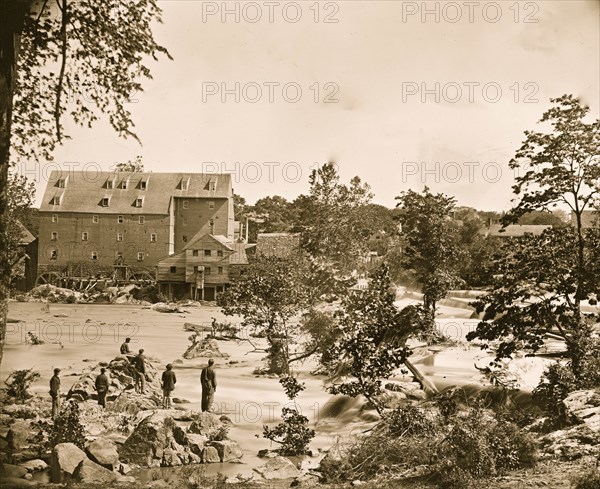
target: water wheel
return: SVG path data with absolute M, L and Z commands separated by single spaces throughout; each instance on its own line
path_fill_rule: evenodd
M 37 276 L 36 285 L 50 285 L 59 286 L 62 281 L 62 275 L 57 272 L 44 272 Z

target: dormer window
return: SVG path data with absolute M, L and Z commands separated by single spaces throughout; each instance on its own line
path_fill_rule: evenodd
M 187 191 L 189 187 L 189 177 L 185 177 L 183 178 L 182 178 L 179 185 L 179 189 Z
M 139 183 L 139 189 L 142 190 L 146 190 L 148 186 L 148 180 L 146 179 L 141 179 Z
M 104 207 L 108 207 L 109 205 L 109 197 L 103 197 L 101 201 L 101 206 Z
M 105 188 L 108 189 L 113 189 L 115 185 L 114 184 L 114 177 L 108 178 L 105 184 Z
M 208 190 L 213 191 L 217 190 L 216 189 L 216 181 L 210 181 L 208 185 Z
M 65 178 L 60 178 L 57 180 L 56 187 L 61 188 L 66 188 L 68 177 L 63 177 Z
M 137 197 L 135 201 L 135 207 L 140 208 L 143 206 L 143 197 Z
M 51 199 L 50 204 L 53 205 L 60 205 L 61 200 L 61 196 L 60 195 L 56 195 Z
M 120 188 L 124 190 L 126 190 L 128 187 L 128 179 L 124 179 L 121 181 L 121 185 Z

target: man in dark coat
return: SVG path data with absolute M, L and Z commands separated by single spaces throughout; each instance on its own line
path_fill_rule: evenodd
M 59 376 L 60 371 L 59 367 L 54 369 L 54 374 L 51 378 L 49 383 L 50 385 L 50 393 L 52 400 L 52 419 L 56 419 L 58 415 L 60 407 L 60 386 L 61 382 Z
M 95 381 L 95 387 L 97 392 L 98 398 L 98 404 L 104 408 L 106 407 L 106 396 L 108 392 L 109 387 L 109 383 L 108 378 L 105 373 L 106 369 L 101 367 L 101 373 L 97 377 Z
M 143 394 L 145 389 L 145 375 L 146 371 L 145 364 L 145 357 L 143 354 L 144 350 L 140 348 L 138 355 L 134 358 L 135 376 L 136 383 L 135 384 L 135 392 Z
M 172 364 L 168 364 L 165 371 L 163 372 L 162 377 L 161 386 L 163 390 L 163 394 L 162 409 L 171 409 L 171 394 L 174 389 L 177 380 L 175 373 L 172 369 L 173 368 Z
M 120 352 L 122 355 L 126 355 L 130 354 L 129 344 L 131 340 L 132 339 L 128 337 L 124 340 L 126 341 L 120 346 Z
M 208 362 L 208 366 L 202 369 L 200 378 L 202 389 L 202 397 L 201 410 L 204 412 L 209 411 L 213 403 L 217 385 L 215 372 L 213 368 L 214 361 L 211 357 Z

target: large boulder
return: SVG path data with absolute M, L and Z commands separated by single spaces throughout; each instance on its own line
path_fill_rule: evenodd
M 205 435 L 196 434 L 192 433 L 187 433 L 186 435 L 187 445 L 194 454 L 201 455 L 202 451 L 208 441 L 208 437 Z
M 48 464 L 44 461 L 40 459 L 33 459 L 35 460 L 30 460 L 23 463 L 19 464 L 19 466 L 25 469 L 29 472 L 34 472 L 46 470 L 48 468 Z
M 298 477 L 300 473 L 296 466 L 288 459 L 278 455 L 277 457 L 271 458 L 263 465 L 252 469 L 263 477 L 262 478 L 269 480 L 278 479 L 285 479 Z
M 69 479 L 74 473 L 76 468 L 82 461 L 87 459 L 86 455 L 83 450 L 82 450 L 73 443 L 59 443 L 53 449 L 51 455 L 51 480 L 55 483 L 60 483 Z
M 579 390 L 570 393 L 563 401 L 567 416 L 581 423 L 585 423 L 590 429 L 597 432 L 600 431 L 600 393 L 592 390 Z
M 116 481 L 118 477 L 115 473 L 97 464 L 86 458 L 79 463 L 74 473 L 75 479 L 79 482 L 83 483 L 106 484 Z
M 220 420 L 218 416 L 212 413 L 206 412 L 197 413 L 193 418 L 193 420 L 189 428 L 189 433 L 201 434 L 202 435 L 207 435 L 223 426 L 223 424 Z
M 85 452 L 92 461 L 111 471 L 118 467 L 119 463 L 119 457 L 115 443 L 109 440 L 102 438 L 98 438 L 91 442 L 86 448 Z
M 188 359 L 192 359 L 202 357 L 208 357 L 206 358 L 216 357 L 227 358 L 229 355 L 220 351 L 217 341 L 209 337 L 202 338 L 199 334 L 190 336 L 192 343 L 183 355 L 183 358 Z
M 171 432 L 173 423 L 173 418 L 164 415 L 160 411 L 143 419 L 136 427 L 133 432 L 119 449 L 119 454 L 126 462 L 146 466 L 157 465 L 152 461 L 155 459 L 162 460 L 164 449 L 169 445 Z
M 32 431 L 30 421 L 20 420 L 16 420 L 10 427 L 6 435 L 6 440 L 10 448 L 13 452 L 19 452 L 29 448 L 29 443 L 28 439 L 30 438 Z
M 3 477 L 12 478 L 23 478 L 28 472 L 28 470 L 20 466 L 19 466 L 6 463 L 2 464 L 0 469 Z
M 213 441 L 209 442 L 209 445 L 215 447 L 218 451 L 221 462 L 227 462 L 241 458 L 243 456 L 243 452 L 240 446 L 235 441 L 231 440 L 224 440 L 220 441 Z
M 220 463 L 221 461 L 220 456 L 216 448 L 212 446 L 206 446 L 202 452 L 202 462 L 206 464 L 207 463 Z

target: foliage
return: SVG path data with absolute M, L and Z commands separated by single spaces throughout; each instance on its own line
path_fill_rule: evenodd
M 115 171 L 120 172 L 144 172 L 144 166 L 142 162 L 142 157 L 138 155 L 133 161 L 130 160 L 124 163 L 117 163 L 115 166 Z
M 219 303 L 223 308 L 223 313 L 227 315 L 239 315 L 243 318 L 241 326 L 253 328 L 258 334 L 264 334 L 269 343 L 269 359 L 275 373 L 284 373 L 289 371 L 289 362 L 295 359 L 290 354 L 290 345 L 297 327 L 291 321 L 293 317 L 308 309 L 313 299 L 313 290 L 306 285 L 306 267 L 300 258 L 263 257 L 255 258 L 247 268 L 244 274 L 219 296 Z
M 558 428 L 563 426 L 567 423 L 565 407 L 562 401 L 567 397 L 569 393 L 579 388 L 579 384 L 573 373 L 572 369 L 567 365 L 556 362 L 545 369 L 539 384 L 533 391 L 533 399 L 536 405 L 546 413 L 549 417 L 549 421 L 552 427 Z
M 384 416 L 389 435 L 401 437 L 406 436 L 430 436 L 435 434 L 438 430 L 435 422 L 421 409 L 412 404 L 405 404 L 399 406 L 395 409 Z
M 39 345 L 44 344 L 44 341 L 39 338 L 36 334 L 30 331 L 27 333 L 28 341 L 33 345 Z
M 85 449 L 85 439 L 84 428 L 80 420 L 80 410 L 77 402 L 73 400 L 69 400 L 63 405 L 57 418 L 53 421 L 40 420 L 35 423 L 37 430 L 30 440 L 37 448 L 39 455 L 50 450 L 59 443 L 72 443 L 82 449 Z
M 229 427 L 228 425 L 223 425 L 213 430 L 208 433 L 208 437 L 209 441 L 221 441 L 226 440 L 228 439 Z
M 146 59 L 156 59 L 159 54 L 171 58 L 165 48 L 155 42 L 150 25 L 161 20 L 161 12 L 155 0 L 144 0 L 128 3 L 111 0 L 100 3 L 90 0 L 60 0 L 58 9 L 52 8 L 48 2 L 43 3 L 41 10 L 32 9 L 25 19 L 17 68 L 19 73 L 14 100 L 11 141 L 14 154 L 24 159 L 51 160 L 54 147 L 68 137 L 64 132 L 61 117 L 66 114 L 78 124 L 89 127 L 98 119 L 97 110 L 108 115 L 110 124 L 120 136 L 138 138 L 133 131 L 133 125 L 128 107 L 142 90 L 141 79 L 151 79 L 150 69 L 144 64 Z M 50 65 L 58 69 L 49 70 Z
M 423 301 L 426 308 L 434 312 L 436 307 L 436 302 L 443 298 L 451 288 L 458 286 L 461 282 L 457 272 L 457 267 L 460 257 L 459 249 L 456 243 L 456 225 L 449 216 L 455 205 L 455 199 L 442 194 L 433 195 L 426 186 L 421 194 L 409 189 L 397 197 L 403 236 L 405 240 L 405 247 L 402 259 L 404 267 L 412 272 L 424 295 Z
M 297 227 L 293 230 L 302 232 L 303 248 L 315 259 L 332 265 L 335 270 L 345 272 L 353 270 L 368 251 L 367 240 L 377 229 L 373 228 L 369 213 L 364 212 L 372 197 L 369 186 L 357 177 L 351 179 L 349 185 L 342 184 L 335 163 L 328 163 L 312 171 L 309 179 L 310 191 L 308 196 L 301 196 L 293 203 L 297 211 Z
M 367 290 L 351 291 L 342 301 L 340 310 L 335 313 L 336 324 L 335 341 L 330 350 L 332 363 L 326 367 L 330 371 L 338 370 L 334 366 L 348 366 L 349 374 L 355 379 L 331 385 L 328 390 L 333 394 L 344 394 L 350 396 L 364 395 L 381 414 L 384 405 L 376 399 L 381 393 L 381 380 L 389 377 L 393 371 L 401 365 L 410 353 L 405 344 L 409 336 L 419 333 L 419 329 L 429 325 L 428 321 L 413 322 L 415 309 L 400 310 L 394 305 L 395 293 L 392 289 L 387 267 L 383 265 L 374 272 Z
M 600 468 L 597 466 L 593 467 L 590 467 L 582 471 L 576 476 L 572 482 L 573 486 L 573 489 L 597 489 L 600 485 Z
M 309 421 L 307 417 L 301 414 L 294 400 L 294 407 L 282 407 L 282 416 L 283 422 L 270 429 L 267 425 L 263 425 L 263 437 L 280 444 L 279 452 L 283 455 L 303 455 L 307 453 L 309 443 L 315 435 L 315 431 L 306 427 Z M 304 388 L 304 384 L 299 383 L 297 378 L 291 375 L 281 376 L 279 382 L 283 387 L 288 398 L 293 401 Z
M 6 395 L 17 403 L 21 403 L 34 396 L 28 390 L 31 384 L 40 377 L 40 374 L 32 369 L 24 369 L 22 370 L 16 370 L 11 373 L 4 382 L 7 387 Z

